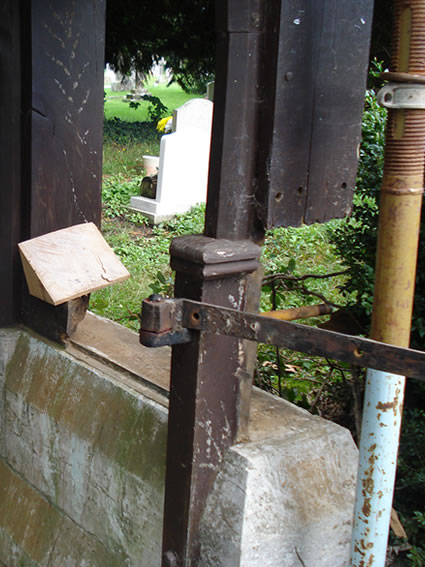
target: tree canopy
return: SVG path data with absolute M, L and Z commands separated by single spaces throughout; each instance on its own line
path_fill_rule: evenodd
M 154 63 L 164 58 L 168 67 L 172 69 L 174 77 L 186 90 L 191 90 L 199 80 L 207 80 L 214 73 L 215 55 L 214 4 L 212 0 L 156 0 L 152 2 L 142 2 L 134 0 L 108 0 L 106 22 L 106 62 L 125 74 L 134 68 L 143 73 L 148 72 Z

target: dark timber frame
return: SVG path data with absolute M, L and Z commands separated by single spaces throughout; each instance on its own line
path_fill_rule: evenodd
M 19 241 L 90 220 L 100 225 L 103 112 L 103 85 L 105 1 L 83 2 L 69 0 L 53 3 L 48 0 L 5 0 L 0 7 L 0 66 L 2 73 L 0 84 L 0 107 L 2 128 L 0 132 L 0 215 L 0 327 L 21 322 L 56 340 L 61 340 L 72 331 L 87 306 L 87 297 L 56 308 L 29 296 L 23 280 L 17 246 Z

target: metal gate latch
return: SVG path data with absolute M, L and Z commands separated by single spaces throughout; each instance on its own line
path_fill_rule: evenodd
M 172 299 L 164 298 L 158 295 L 153 295 L 143 301 L 141 321 L 140 341 L 144 346 L 154 347 L 187 343 L 191 341 L 194 332 L 200 331 L 217 335 L 225 335 L 280 347 L 383 371 L 410 377 L 425 381 L 425 352 L 391 345 L 361 337 L 344 334 L 281 320 L 266 316 L 179 298 Z

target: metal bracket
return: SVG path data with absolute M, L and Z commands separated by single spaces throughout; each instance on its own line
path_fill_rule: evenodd
M 278 320 L 265 316 L 184 299 L 165 299 L 158 296 L 143 301 L 140 338 L 141 343 L 147 346 L 173 345 L 191 341 L 191 330 L 236 337 L 281 347 L 341 361 L 386 372 L 403 375 L 425 381 L 425 352 L 386 344 L 362 337 L 348 335 L 286 321 Z M 158 343 L 152 340 L 152 335 L 160 337 Z
M 388 83 L 377 93 L 377 100 L 379 105 L 389 109 L 425 109 L 425 84 L 395 83 Z

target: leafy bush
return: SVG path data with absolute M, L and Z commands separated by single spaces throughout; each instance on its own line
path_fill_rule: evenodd
M 150 102 L 148 109 L 148 120 L 156 125 L 159 120 L 168 113 L 168 108 L 164 105 L 159 97 L 147 94 L 142 96 L 142 100 Z M 136 109 L 140 106 L 140 102 L 135 101 L 131 101 L 129 104 L 130 108 Z
M 107 218 L 123 217 L 129 210 L 130 196 L 139 194 L 139 190 L 140 178 L 126 179 L 119 175 L 104 177 L 102 189 L 102 199 L 103 205 L 102 209 L 103 215 Z
M 383 151 L 385 140 L 386 110 L 377 104 L 375 89 L 371 88 L 366 92 L 359 166 L 352 215 L 346 221 L 330 232 L 330 238 L 344 262 L 348 268 L 348 277 L 341 291 L 347 297 L 352 311 L 367 333 L 372 311 L 375 259 L 379 206 L 379 192 L 383 169 Z M 371 72 L 372 78 L 377 78 L 377 74 L 382 70 L 381 65 L 375 62 Z
M 366 334 L 369 328 L 372 309 L 376 245 L 378 228 L 379 200 L 379 193 L 382 177 L 384 154 L 386 110 L 377 105 L 375 88 L 367 91 L 366 95 L 358 176 L 352 215 L 348 220 L 331 232 L 330 237 L 348 268 L 348 278 L 341 291 L 349 298 L 350 309 L 362 324 Z M 423 294 L 425 283 L 425 218 L 423 214 L 419 249 L 415 301 L 412 324 L 412 332 L 411 343 L 413 348 L 424 349 L 423 340 L 425 336 L 425 298 Z M 371 73 L 372 82 L 377 83 L 377 76 L 382 70 L 382 65 L 374 61 Z
M 123 144 L 129 141 L 148 142 L 158 142 L 160 135 L 156 130 L 156 124 L 149 122 L 129 122 L 116 118 L 104 120 L 104 142 L 113 142 Z

